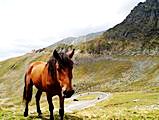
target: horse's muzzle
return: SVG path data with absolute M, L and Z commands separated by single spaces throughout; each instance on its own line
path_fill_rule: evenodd
M 65 90 L 63 93 L 64 94 L 64 98 L 69 98 L 73 95 L 75 91 L 74 90 L 68 91 Z

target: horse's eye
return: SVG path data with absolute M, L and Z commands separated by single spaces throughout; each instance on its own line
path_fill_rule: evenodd
M 70 68 L 73 69 L 73 65 L 71 65 Z

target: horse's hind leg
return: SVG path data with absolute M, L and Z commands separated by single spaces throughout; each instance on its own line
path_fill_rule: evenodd
M 30 79 L 30 83 L 26 84 L 24 88 L 24 97 L 23 95 L 25 102 L 26 107 L 25 105 L 25 107 L 24 116 L 27 117 L 28 115 L 28 105 L 31 100 L 32 96 L 32 87 L 33 85 L 31 80 Z
M 36 97 L 36 103 L 38 115 L 40 116 L 42 113 L 40 109 L 40 103 L 39 103 L 42 93 L 42 91 L 38 90 L 35 97 Z

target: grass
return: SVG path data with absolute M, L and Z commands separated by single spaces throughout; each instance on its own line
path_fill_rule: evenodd
M 107 120 L 146 120 L 155 120 L 159 119 L 159 113 L 158 115 L 159 109 L 159 93 L 153 92 L 147 92 L 149 93 L 138 91 L 135 91 L 131 92 L 119 92 L 113 93 L 111 97 L 107 100 L 97 103 L 95 106 L 71 113 L 65 113 L 65 120 L 102 120 L 100 119 Z M 0 119 L 13 120 L 21 120 L 25 119 L 29 120 L 33 119 L 38 120 L 39 118 L 38 119 L 35 107 L 36 108 L 35 104 L 32 104 L 32 106 L 30 106 L 30 112 L 28 117 L 26 118 L 23 117 L 23 109 L 24 109 L 22 105 L 20 105 L 16 108 L 15 109 L 11 108 L 0 108 Z M 47 120 L 49 118 L 49 114 L 48 107 L 47 103 L 43 101 L 42 104 L 46 107 L 43 111 L 43 118 Z M 85 96 L 85 97 L 78 98 L 79 101 L 79 99 L 83 100 L 92 99 L 96 96 L 89 95 L 89 97 Z M 58 112 L 55 112 L 55 120 L 58 120 Z M 56 104 L 58 99 L 56 97 L 54 103 Z
M 77 84 L 78 88 L 80 88 L 79 92 L 81 89 L 87 91 L 93 91 L 90 89 L 93 89 L 95 91 L 106 91 L 108 90 L 107 87 L 101 88 L 101 86 L 106 85 L 104 84 L 108 83 L 113 80 L 116 80 L 117 83 L 119 79 L 122 78 L 122 73 L 126 71 L 131 68 L 131 62 L 127 61 L 119 61 L 103 60 L 99 60 L 101 61 L 97 61 L 89 63 L 83 63 L 78 66 L 75 67 L 74 73 L 75 79 L 74 83 Z
M 98 57 L 94 60 L 88 60 L 88 58 L 79 59 L 80 63 L 75 66 L 74 75 L 74 84 L 79 87 L 76 87 L 77 92 L 88 91 L 107 91 L 111 92 L 134 91 L 139 90 L 137 91 L 145 90 L 143 91 L 150 90 L 154 90 L 151 88 L 153 88 L 158 91 L 158 79 L 159 79 L 158 75 L 159 69 L 158 70 L 159 63 L 159 59 L 158 57 L 146 56 L 111 56 L 110 58 Z
M 97 98 L 97 95 L 91 94 L 86 95 L 88 96 L 80 96 L 77 98 L 79 101 L 88 100 L 92 100 Z
M 41 119 L 45 120 L 49 120 L 49 111 L 43 113 L 42 118 L 39 118 L 37 114 L 38 113 L 33 113 L 31 114 L 27 117 L 26 118 L 24 117 L 22 112 L 20 111 L 16 111 L 16 112 L 8 110 L 0 110 L 0 119 L 3 120 L 41 120 Z M 77 116 L 73 114 L 65 114 L 64 117 L 65 120 L 84 120 L 78 116 Z M 58 120 L 59 116 L 57 112 L 56 112 L 54 116 L 55 118 L 55 120 Z
M 86 110 L 79 111 L 73 114 L 82 115 L 83 117 L 84 118 L 90 120 L 102 120 L 100 119 L 107 120 L 138 120 L 151 119 L 149 120 L 155 119 L 159 119 L 159 113 L 158 115 L 159 109 L 159 93 L 152 93 L 134 92 L 123 92 L 119 93 L 114 93 L 112 97 L 108 100 L 99 103 L 98 102 L 96 106 L 90 108 L 84 109 Z M 157 108 L 156 109 L 151 106 L 157 106 Z
M 159 86 L 158 82 L 159 78 L 159 57 L 145 56 L 109 56 L 110 58 L 105 57 L 101 56 L 94 57 L 90 56 L 78 57 L 78 55 L 75 59 L 77 63 L 74 68 L 73 75 L 74 75 L 73 84 L 75 84 L 75 89 L 77 93 L 82 93 L 92 91 L 99 91 L 110 92 L 114 95 L 110 99 L 102 102 L 93 107 L 71 113 L 65 113 L 65 120 L 102 120 L 117 119 L 121 120 L 128 119 L 132 120 L 143 119 L 159 119 L 159 93 Z M 22 95 L 24 83 L 24 74 L 27 67 L 29 63 L 34 61 L 41 60 L 45 61 L 49 58 L 49 53 L 38 53 L 36 54 L 28 54 L 24 56 L 19 57 L 0 62 L 0 119 L 12 120 L 13 119 L 18 120 L 29 119 L 39 119 L 35 110 L 35 100 L 34 96 L 36 91 L 33 92 L 33 99 L 30 105 L 31 111 L 30 117 L 26 118 L 23 117 L 23 112 L 24 108 L 22 104 Z M 44 94 L 41 100 L 41 105 L 43 109 L 44 118 L 48 119 L 49 112 L 48 111 L 48 103 L 47 105 L 45 94 Z M 97 96 L 91 95 L 79 97 L 79 100 L 84 100 L 93 99 Z M 54 99 L 55 108 L 58 108 L 58 99 Z M 66 104 L 72 103 L 70 101 L 66 101 Z M 58 117 L 57 111 L 55 114 L 56 118 Z

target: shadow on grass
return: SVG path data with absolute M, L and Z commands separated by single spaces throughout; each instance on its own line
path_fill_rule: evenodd
M 23 117 L 25 120 L 51 120 L 49 119 L 49 115 L 43 115 L 40 117 L 36 115 L 31 115 L 29 116 L 25 119 L 25 117 Z M 66 114 L 64 115 L 64 120 L 83 120 L 82 118 L 79 117 L 74 115 L 71 115 L 71 114 Z M 54 115 L 55 120 L 59 120 L 59 115 L 56 114 Z M 21 117 L 22 117 L 22 116 Z

